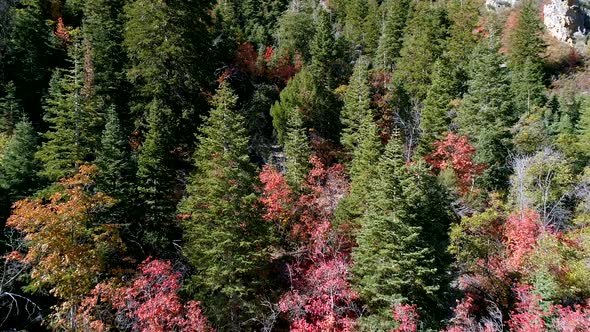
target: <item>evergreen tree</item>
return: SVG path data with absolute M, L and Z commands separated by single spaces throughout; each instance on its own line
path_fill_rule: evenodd
M 306 132 L 300 112 L 295 111 L 290 115 L 287 126 L 286 140 L 284 146 L 284 150 L 286 157 L 286 179 L 291 186 L 298 189 L 300 183 L 306 178 L 311 166 L 309 163 L 309 159 L 311 155 L 311 150 Z
M 369 194 L 369 185 L 376 175 L 376 165 L 380 156 L 382 146 L 378 134 L 378 129 L 374 121 L 371 113 L 367 113 L 361 120 L 359 127 L 359 142 L 353 151 L 353 158 L 350 167 L 350 189 L 349 193 L 340 203 L 335 213 L 335 219 L 338 224 L 351 223 L 355 226 L 358 226 L 358 219 L 365 213 L 367 206 L 367 198 Z
M 407 0 L 386 0 L 381 6 L 383 9 L 385 16 L 380 37 L 378 43 L 378 48 L 375 57 L 375 63 L 377 67 L 383 68 L 391 70 L 399 55 L 402 47 L 404 31 L 411 7 L 411 2 Z
M 364 37 L 365 20 L 368 13 L 368 6 L 367 1 L 346 0 L 345 9 L 346 16 L 344 22 L 344 30 L 345 36 L 355 49 L 364 46 Z
M 31 123 L 28 120 L 24 119 L 16 124 L 13 134 L 5 148 L 4 152 L 0 157 L 0 189 L 6 192 L 8 197 L 13 201 L 29 194 L 36 184 L 37 179 L 35 175 L 38 165 L 34 157 L 37 147 L 37 137 Z
M 367 15 L 365 19 L 364 26 L 364 45 L 363 54 L 365 54 L 372 57 L 375 53 L 377 49 L 380 36 L 380 33 L 382 22 L 379 3 L 378 5 L 377 0 L 368 0 L 367 5 Z
M 43 162 L 43 170 L 41 174 L 54 181 L 60 178 L 75 174 L 76 169 L 80 162 L 89 161 L 98 145 L 97 136 L 101 122 L 100 114 L 98 114 L 91 100 L 89 91 L 85 86 L 86 79 L 83 61 L 83 52 L 81 40 L 76 40 L 70 49 L 70 56 L 71 66 L 68 70 L 57 69 L 52 78 L 44 107 L 46 112 L 44 119 L 50 126 L 50 130 L 43 135 L 46 139 L 35 156 Z
M 360 57 L 355 66 L 348 88 L 344 97 L 344 106 L 341 113 L 341 121 L 343 128 L 340 141 L 349 151 L 354 151 L 360 140 L 359 133 L 359 128 L 363 119 L 367 117 L 372 117 L 373 113 L 370 107 L 371 98 L 370 89 L 368 82 L 368 72 L 369 62 L 367 57 Z
M 517 70 L 524 66 L 528 59 L 534 66 L 543 66 L 543 54 L 545 50 L 545 45 L 543 39 L 543 32 L 544 26 L 540 20 L 537 2 L 533 0 L 524 0 L 517 17 L 517 25 L 510 34 L 510 48 L 508 53 L 510 62 L 511 69 Z
M 84 2 L 84 8 L 83 35 L 90 45 L 92 63 L 94 74 L 93 81 L 97 94 L 103 98 L 106 104 L 115 104 L 119 107 L 123 107 L 126 101 L 124 81 L 124 67 L 126 63 L 126 57 L 122 46 L 123 36 L 123 17 L 122 12 L 124 1 L 120 0 L 111 1 L 109 0 L 92 0 Z
M 5 64 L 6 76 L 7 81 L 13 81 L 16 87 L 16 98 L 22 101 L 22 107 L 34 123 L 40 122 L 41 114 L 41 100 L 51 73 L 54 51 L 53 43 L 54 39 L 51 27 L 44 16 L 45 0 L 20 0 L 19 5 L 14 7 L 13 16 L 13 25 L 7 43 L 7 51 L 3 60 Z
M 123 131 L 115 108 L 112 105 L 107 112 L 105 128 L 102 133 L 101 142 L 101 147 L 98 153 L 96 161 L 99 172 L 97 182 L 99 189 L 114 198 L 121 200 L 131 200 L 133 195 L 131 195 L 134 171 L 134 168 L 127 138 Z
M 498 52 L 498 43 L 491 37 L 482 42 L 475 48 L 470 61 L 468 73 L 470 77 L 468 91 L 459 110 L 457 119 L 460 125 L 460 132 L 469 137 L 477 151 L 475 161 L 488 165 L 481 179 L 486 188 L 495 189 L 505 188 L 508 183 L 508 168 L 506 164 L 506 159 L 511 149 L 510 144 L 511 139 L 509 130 L 516 120 L 513 110 L 508 70 L 505 65 L 505 59 Z
M 314 35 L 310 45 L 310 52 L 312 59 L 312 65 L 317 76 L 328 74 L 331 69 L 331 64 L 334 60 L 334 52 L 335 42 L 332 30 L 329 13 L 321 7 L 319 11 Z
M 155 98 L 172 111 L 170 115 L 176 129 L 174 139 L 189 144 L 190 133 L 194 132 L 196 106 L 201 102 L 199 93 L 209 79 L 210 58 L 208 53 L 210 48 L 210 37 L 209 33 L 210 19 L 209 12 L 212 6 L 212 0 L 163 1 L 165 0 L 134 0 L 125 5 L 126 20 L 124 26 L 123 43 L 129 59 L 128 79 L 133 83 L 137 90 L 137 97 L 133 103 L 133 108 L 138 117 L 147 118 L 149 106 Z
M 172 111 L 159 100 L 155 100 L 149 105 L 148 118 L 148 131 L 144 142 L 139 151 L 137 175 L 139 199 L 142 203 L 143 223 L 140 232 L 141 241 L 148 253 L 153 253 L 161 254 L 167 250 L 172 249 L 172 242 L 178 227 L 173 223 L 174 219 L 175 203 L 174 197 L 176 184 L 176 177 L 172 153 L 173 147 L 172 141 L 173 137 L 172 132 L 174 127 L 171 125 Z
M 180 206 L 180 210 L 191 217 L 184 222 L 185 236 L 184 254 L 196 271 L 190 283 L 190 289 L 195 292 L 197 299 L 204 300 L 209 316 L 224 330 L 237 331 L 246 326 L 248 318 L 252 318 L 257 287 L 261 285 L 260 273 L 264 270 L 266 255 L 267 224 L 262 220 L 254 208 L 255 203 L 254 186 L 256 178 L 255 166 L 249 161 L 248 150 L 248 138 L 244 123 L 244 119 L 235 109 L 237 98 L 227 84 L 223 82 L 217 91 L 213 101 L 214 108 L 201 130 L 199 137 L 200 144 L 194 155 L 196 169 L 187 188 L 187 196 Z
M 449 62 L 444 59 L 440 59 L 435 63 L 431 79 L 432 83 L 428 91 L 421 114 L 420 128 L 421 132 L 419 152 L 424 154 L 430 151 L 432 142 L 441 139 L 448 130 L 451 122 L 450 112 L 452 108 L 451 103 L 455 96 L 456 86 L 452 76 L 449 75 Z
M 419 180 L 421 176 L 428 176 L 426 171 L 417 176 L 405 165 L 402 146 L 397 137 L 392 137 L 377 165 L 377 176 L 370 186 L 367 211 L 361 220 L 361 228 L 357 237 L 358 246 L 353 249 L 354 273 L 360 294 L 370 314 L 361 320 L 362 328 L 368 330 L 388 330 L 394 328 L 394 322 L 389 318 L 391 309 L 397 303 L 406 302 L 415 304 L 431 313 L 435 313 L 439 298 L 437 294 L 444 288 L 444 269 L 439 268 L 440 262 L 438 258 L 444 251 L 436 253 L 435 249 L 444 244 L 433 245 L 441 236 L 431 239 L 427 237 L 438 231 L 446 234 L 445 223 L 440 221 L 446 216 L 437 216 L 441 209 L 421 211 L 436 206 L 437 202 L 430 201 L 431 195 L 426 194 L 430 190 L 438 190 L 434 181 Z M 427 187 L 435 184 L 434 188 Z
M 449 31 L 449 36 L 446 42 L 446 50 L 444 55 L 448 62 L 448 65 L 446 74 L 453 83 L 456 90 L 453 93 L 454 97 L 459 98 L 467 91 L 467 68 L 470 56 L 478 40 L 478 34 L 474 33 L 478 26 L 480 17 L 479 12 L 479 8 L 481 4 L 479 0 L 452 0 L 448 5 L 448 14 L 450 22 Z
M 543 68 L 544 64 L 543 55 L 546 47 L 543 40 L 543 25 L 539 18 L 538 7 L 535 0 L 527 0 L 523 2 L 518 15 L 517 24 L 513 31 L 510 33 L 509 64 L 512 71 L 512 80 L 513 92 L 515 99 L 515 108 L 521 114 L 529 111 L 535 106 L 541 106 L 544 102 Z
M 420 102 L 424 100 L 431 82 L 430 81 L 432 69 L 435 60 L 443 54 L 444 46 L 444 42 L 447 36 L 447 21 L 446 14 L 443 7 L 427 2 L 418 2 L 412 16 L 409 20 L 404 35 L 403 45 L 400 51 L 400 56 L 395 73 L 395 78 L 403 84 L 411 99 L 416 102 Z
M 20 101 L 16 99 L 16 95 L 15 86 L 13 82 L 8 82 L 5 86 L 5 96 L 0 98 L 0 132 L 6 133 L 11 135 L 17 123 L 22 117 L 24 115 L 20 106 Z
M 543 82 L 543 76 L 542 69 L 539 65 L 534 63 L 531 58 L 527 58 L 524 64 L 515 68 L 512 72 L 512 90 L 514 97 L 515 108 L 519 114 L 528 113 L 535 107 L 542 106 L 545 102 L 545 88 Z

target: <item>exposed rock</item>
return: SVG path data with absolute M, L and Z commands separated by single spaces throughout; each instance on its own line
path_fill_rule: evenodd
M 579 0 L 549 0 L 544 6 L 543 12 L 544 22 L 548 32 L 553 36 L 559 40 L 573 45 L 574 40 L 573 37 L 576 33 L 586 34 L 588 26 L 588 16 L 581 6 Z
M 508 8 L 515 7 L 516 5 L 520 0 L 486 0 L 486 6 L 491 9 L 495 9 Z

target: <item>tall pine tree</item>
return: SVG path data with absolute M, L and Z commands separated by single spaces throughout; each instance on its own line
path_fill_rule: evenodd
M 382 3 L 381 7 L 385 17 L 382 26 L 382 31 L 378 43 L 378 47 L 375 56 L 375 65 L 380 68 L 384 68 L 389 70 L 393 69 L 393 66 L 399 56 L 403 41 L 403 37 L 406 24 L 411 8 L 411 2 L 407 0 L 387 0 Z
M 253 318 L 256 310 L 255 297 L 264 281 L 260 276 L 264 269 L 267 257 L 266 244 L 268 233 L 268 226 L 261 218 L 255 208 L 256 197 L 254 193 L 256 180 L 256 167 L 249 161 L 248 150 L 248 137 L 243 116 L 235 110 L 237 98 L 226 82 L 222 82 L 213 100 L 214 107 L 200 132 L 199 139 L 199 146 L 194 155 L 196 171 L 191 177 L 187 190 L 187 195 L 180 207 L 181 212 L 191 216 L 184 221 L 185 237 L 184 253 L 195 271 L 189 286 L 197 298 L 204 301 L 208 315 L 222 329 L 228 331 L 238 331 L 248 326 L 247 320 Z
M 2 132 L 11 135 L 17 123 L 21 119 L 24 114 L 23 113 L 20 105 L 20 101 L 16 97 L 16 90 L 15 86 L 13 82 L 9 82 L 4 86 L 5 94 L 3 97 L 0 97 L 0 132 Z
M 405 165 L 402 144 L 395 135 L 389 142 L 377 166 L 377 175 L 369 188 L 368 207 L 360 222 L 361 226 L 357 238 L 358 246 L 353 249 L 354 273 L 356 284 L 368 311 L 368 315 L 360 321 L 361 328 L 368 331 L 393 329 L 395 323 L 389 318 L 391 309 L 395 304 L 404 302 L 416 304 L 422 309 L 435 317 L 424 317 L 428 321 L 436 321 L 437 306 L 442 302 L 439 295 L 440 291 L 446 288 L 445 269 L 439 257 L 444 254 L 445 241 L 437 245 L 440 235 L 435 238 L 429 237 L 436 232 L 442 232 L 444 238 L 449 221 L 448 211 L 439 216 L 442 206 L 439 202 L 431 201 L 432 196 L 426 193 L 430 190 L 438 191 L 435 181 L 425 181 L 420 177 L 429 176 L 427 171 L 415 169 L 410 169 Z M 442 248 L 440 252 L 435 251 Z
M 511 150 L 511 140 L 510 129 L 516 120 L 513 108 L 508 69 L 505 64 L 505 58 L 498 53 L 499 47 L 497 42 L 492 36 L 481 41 L 474 51 L 470 58 L 468 91 L 458 112 L 458 120 L 461 133 L 467 135 L 473 143 L 476 150 L 476 162 L 486 164 L 487 167 L 481 179 L 485 188 L 496 189 L 505 188 L 508 184 L 508 174 L 509 170 L 506 159 Z
M 350 151 L 354 151 L 360 140 L 359 127 L 366 117 L 372 118 L 373 112 L 370 107 L 371 97 L 368 79 L 369 61 L 367 57 L 360 57 L 355 65 L 354 70 L 344 97 L 344 106 L 341 113 L 341 122 L 343 127 L 340 140 L 343 146 Z
M 308 138 L 300 112 L 295 111 L 290 115 L 287 126 L 286 140 L 284 146 L 284 150 L 286 157 L 286 179 L 293 188 L 298 188 L 302 181 L 306 178 L 311 166 L 308 159 L 311 157 L 311 150 Z
M 45 103 L 45 113 L 44 120 L 48 123 L 50 128 L 44 135 L 46 139 L 36 155 L 38 159 L 42 161 L 44 166 L 42 174 L 53 181 L 75 174 L 80 162 L 91 160 L 98 145 L 98 135 L 101 122 L 101 117 L 92 101 L 90 92 L 85 85 L 87 72 L 84 67 L 84 52 L 82 41 L 78 38 L 70 48 L 70 66 L 67 70 L 57 69 L 54 74 L 50 83 L 48 94 Z
M 30 121 L 23 119 L 15 125 L 14 132 L 5 148 L 4 152 L 0 157 L 0 190 L 4 191 L 11 200 L 14 201 L 29 194 L 36 184 L 37 177 L 35 173 L 39 167 L 34 155 L 37 149 L 37 136 Z

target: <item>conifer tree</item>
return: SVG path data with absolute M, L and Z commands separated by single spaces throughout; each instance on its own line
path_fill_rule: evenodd
M 397 64 L 397 69 L 395 73 L 395 78 L 404 85 L 405 90 L 409 93 L 410 98 L 416 102 L 419 102 L 425 99 L 430 83 L 432 68 L 435 60 L 443 54 L 444 46 L 444 42 L 447 36 L 447 20 L 444 8 L 428 2 L 419 2 L 416 6 L 416 8 L 408 22 L 404 35 L 403 45 L 400 51 L 400 58 Z
M 543 39 L 543 25 L 540 20 L 537 2 L 533 0 L 524 0 L 517 18 L 517 25 L 510 34 L 510 48 L 508 53 L 511 67 L 514 70 L 525 65 L 528 58 L 533 66 L 543 66 L 543 54 L 545 50 L 545 45 Z
M 124 8 L 126 20 L 124 25 L 123 44 L 129 60 L 128 78 L 136 89 L 136 97 L 132 103 L 132 108 L 137 117 L 147 119 L 150 105 L 155 98 L 171 111 L 170 115 L 176 129 L 173 135 L 175 140 L 189 144 L 196 122 L 191 120 L 198 117 L 196 105 L 202 104 L 199 93 L 209 79 L 210 57 L 208 53 L 210 48 L 210 36 L 209 32 L 210 20 L 209 10 L 212 6 L 212 0 L 163 1 L 165 0 L 135 0 L 127 3 Z
M 175 202 L 174 198 L 176 182 L 172 152 L 173 148 L 172 139 L 172 131 L 173 127 L 170 123 L 172 115 L 171 110 L 165 106 L 159 100 L 155 100 L 149 105 L 148 118 L 148 131 L 144 142 L 139 151 L 137 175 L 139 200 L 142 202 L 143 222 L 140 232 L 141 240 L 147 251 L 152 254 L 156 253 L 160 254 L 172 248 L 172 242 L 177 227 L 174 223 Z
M 34 157 L 37 147 L 37 136 L 30 122 L 24 118 L 16 124 L 14 131 L 3 153 L 0 157 L 0 189 L 6 192 L 12 201 L 28 194 L 35 185 L 36 176 L 35 172 L 37 171 L 38 165 Z
M 487 167 L 481 179 L 486 188 L 506 188 L 508 176 L 508 168 L 506 164 L 506 158 L 511 150 L 510 143 L 511 139 L 509 130 L 516 120 L 513 109 L 508 70 L 505 65 L 505 59 L 498 52 L 498 43 L 491 37 L 484 40 L 475 48 L 470 61 L 468 74 L 470 78 L 468 91 L 459 110 L 457 119 L 459 123 L 461 133 L 467 135 L 474 144 L 477 152 L 475 158 L 476 163 L 486 163 Z
M 40 122 L 41 114 L 41 101 L 48 81 L 51 76 L 52 61 L 55 50 L 52 44 L 53 40 L 52 30 L 44 15 L 45 1 L 39 0 L 21 0 L 12 13 L 14 15 L 12 28 L 7 43 L 7 51 L 2 60 L 5 65 L 7 81 L 13 81 L 16 87 L 16 97 L 22 101 L 22 107 L 34 123 Z
M 349 193 L 340 203 L 335 213 L 336 222 L 340 224 L 351 223 L 356 226 L 360 217 L 364 214 L 367 207 L 366 201 L 369 194 L 369 185 L 376 175 L 376 166 L 380 156 L 382 147 L 378 134 L 378 129 L 374 121 L 371 113 L 367 113 L 360 121 L 359 128 L 359 143 L 352 152 L 353 158 L 350 167 L 350 189 Z
M 510 33 L 509 64 L 512 71 L 512 80 L 513 92 L 515 99 L 515 108 L 521 114 L 529 111 L 535 106 L 542 106 L 544 99 L 543 71 L 544 61 L 543 57 L 546 45 L 543 40 L 543 25 L 539 17 L 538 8 L 536 1 L 531 0 L 527 0 L 523 2 L 518 15 L 517 24 L 513 31 Z
M 359 127 L 364 118 L 373 116 L 373 112 L 370 107 L 370 88 L 368 82 L 368 72 L 369 62 L 367 57 L 360 57 L 355 66 L 348 88 L 344 97 L 344 106 L 341 113 L 341 121 L 343 128 L 340 141 L 349 151 L 354 151 L 360 140 L 359 133 Z
M 248 154 L 248 138 L 244 123 L 244 118 L 235 109 L 237 98 L 226 82 L 222 82 L 213 100 L 213 108 L 199 135 L 199 146 L 194 155 L 196 169 L 187 188 L 187 196 L 180 206 L 180 211 L 191 216 L 184 222 L 185 236 L 184 254 L 196 271 L 189 285 L 198 300 L 204 300 L 208 315 L 219 326 L 228 331 L 237 331 L 253 315 L 256 290 L 262 283 L 259 273 L 264 270 L 266 255 L 267 224 L 263 221 L 254 208 L 256 200 L 254 189 L 256 178 L 255 166 L 250 162 Z
M 101 96 L 107 104 L 115 104 L 121 108 L 126 102 L 124 82 L 125 77 L 124 68 L 126 62 L 126 58 L 122 43 L 123 39 L 123 10 L 124 1 L 118 0 L 114 1 L 102 0 L 91 0 L 84 3 L 83 35 L 90 45 L 91 52 L 92 65 L 94 73 L 93 81 L 97 95 Z
M 352 45 L 355 49 L 356 48 L 364 44 L 364 36 L 365 20 L 368 13 L 368 5 L 366 1 L 346 0 L 345 11 L 346 14 L 344 24 L 344 32 L 347 39 Z
M 358 247 L 353 248 L 354 274 L 360 295 L 370 314 L 361 320 L 361 327 L 367 330 L 388 330 L 395 327 L 390 317 L 391 308 L 397 303 L 406 302 L 413 303 L 430 311 L 436 301 L 436 294 L 443 286 L 439 274 L 445 275 L 444 271 L 438 269 L 435 248 L 430 242 L 438 239 L 427 239 L 431 231 L 426 231 L 426 227 L 434 228 L 432 232 L 444 230 L 435 211 L 421 212 L 417 210 L 428 207 L 417 201 L 427 199 L 419 197 L 431 188 L 424 187 L 434 183 L 423 183 L 415 177 L 414 170 L 409 170 L 405 165 L 402 146 L 398 137 L 393 137 L 389 142 L 377 166 L 377 176 L 371 184 L 369 190 L 368 207 L 361 221 L 361 226 L 357 239 Z
M 301 181 L 305 180 L 311 166 L 309 163 L 309 159 L 311 156 L 311 150 L 306 132 L 300 112 L 296 110 L 291 113 L 287 125 L 286 140 L 284 146 L 284 150 L 286 157 L 286 179 L 293 188 L 298 188 Z
M 435 141 L 441 139 L 448 130 L 451 120 L 449 113 L 452 108 L 451 103 L 455 96 L 456 88 L 455 82 L 448 71 L 450 66 L 448 61 L 444 59 L 440 59 L 434 65 L 431 79 L 432 83 L 428 91 L 421 114 L 420 128 L 421 132 L 419 153 L 423 154 L 430 151 L 430 145 Z
M 6 84 L 4 89 L 6 94 L 2 97 L 0 97 L 0 132 L 2 132 L 11 135 L 17 123 L 22 117 L 24 115 L 20 106 L 20 101 L 16 97 L 15 85 L 12 81 Z
M 367 13 L 364 24 L 364 45 L 363 54 L 365 54 L 372 57 L 375 53 L 377 49 L 379 40 L 381 27 L 382 23 L 380 12 L 380 7 L 377 0 L 369 0 L 367 3 Z
M 52 78 L 44 107 L 46 112 L 44 119 L 49 125 L 50 129 L 43 135 L 46 139 L 36 155 L 38 159 L 42 161 L 44 166 L 42 174 L 53 181 L 63 177 L 75 174 L 77 166 L 82 162 L 89 160 L 98 145 L 97 133 L 102 120 L 91 101 L 89 92 L 85 87 L 86 74 L 84 70 L 82 43 L 78 39 L 70 48 L 70 56 L 71 66 L 68 70 L 57 69 Z
M 391 70 L 396 60 L 399 56 L 402 47 L 404 31 L 409 14 L 411 5 L 411 2 L 407 0 L 388 0 L 383 2 L 381 6 L 383 9 L 385 16 L 380 37 L 378 43 L 378 48 L 375 57 L 375 65 L 380 68 Z
M 479 10 L 480 4 L 479 0 L 452 0 L 448 6 L 448 14 L 450 22 L 449 31 L 449 36 L 446 42 L 445 58 L 449 61 L 446 75 L 453 80 L 456 91 L 454 91 L 454 97 L 459 98 L 467 91 L 467 68 L 470 56 L 478 40 L 478 34 L 474 33 L 479 23 Z
M 120 121 L 114 106 L 107 110 L 105 127 L 102 133 L 101 143 L 101 147 L 97 155 L 96 164 L 99 170 L 97 182 L 99 189 L 115 199 L 124 200 L 129 200 L 133 196 L 131 192 L 134 172 L 134 167 L 129 149 L 128 141 L 122 129 Z
M 334 52 L 335 42 L 332 30 L 329 13 L 320 7 L 317 19 L 315 33 L 310 45 L 310 52 L 312 59 L 312 65 L 317 76 L 329 74 L 330 68 L 335 56 Z

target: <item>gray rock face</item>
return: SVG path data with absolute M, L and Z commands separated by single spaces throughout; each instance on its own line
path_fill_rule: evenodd
M 495 9 L 508 8 L 514 7 L 519 1 L 520 0 L 486 0 L 486 6 L 491 9 Z
M 549 0 L 544 6 L 543 11 L 544 23 L 549 33 L 559 40 L 571 44 L 575 43 L 573 38 L 575 33 L 587 34 L 588 26 L 588 14 L 583 7 L 579 0 Z

